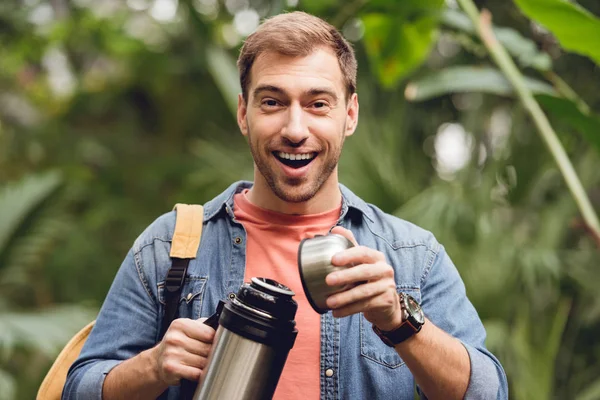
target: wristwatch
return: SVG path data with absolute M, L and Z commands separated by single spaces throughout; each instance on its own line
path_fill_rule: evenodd
M 374 325 L 372 325 L 373 330 L 386 345 L 393 347 L 411 337 L 420 331 L 425 321 L 423 312 L 420 306 L 414 298 L 407 294 L 403 293 L 399 293 L 401 309 L 402 311 L 402 324 L 394 330 L 390 331 L 383 331 Z

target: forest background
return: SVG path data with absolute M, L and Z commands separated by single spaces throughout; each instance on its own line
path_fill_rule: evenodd
M 340 169 L 341 181 L 369 202 L 432 231 L 448 250 L 488 331 L 487 345 L 503 363 L 509 379 L 511 399 L 600 399 L 600 232 L 597 215 L 600 206 L 600 3 L 596 0 L 476 0 L 278 0 L 3 0 L 0 5 L 0 399 L 32 399 L 53 358 L 74 332 L 93 319 L 126 252 L 145 227 L 177 202 L 204 203 L 235 180 L 252 178 L 252 159 L 233 117 L 239 85 L 234 62 L 243 39 L 254 30 L 262 18 L 297 9 L 323 17 L 340 29 L 355 46 L 359 63 L 360 122 L 357 133 L 346 142 Z

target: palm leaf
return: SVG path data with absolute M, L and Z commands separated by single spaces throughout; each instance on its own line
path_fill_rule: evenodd
M 54 357 L 69 339 L 80 329 L 95 318 L 96 312 L 84 307 L 71 305 L 67 306 L 59 306 L 34 312 L 0 312 L 0 353 L 3 359 L 7 359 L 17 346 L 23 346 L 35 352 L 43 354 L 50 359 Z
M 0 400 L 12 400 L 16 399 L 16 383 L 14 378 L 7 372 L 1 369 L 0 370 Z
M 597 379 L 583 390 L 581 392 L 576 398 L 576 400 L 596 400 L 600 398 L 600 379 Z
M 0 218 L 0 253 L 1 255 L 11 237 L 25 219 L 34 209 L 57 189 L 62 180 L 61 176 L 56 172 L 52 172 L 40 175 L 29 175 L 18 181 L 0 189 Z

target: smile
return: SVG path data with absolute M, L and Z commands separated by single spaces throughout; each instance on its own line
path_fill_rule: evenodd
M 292 168 L 299 168 L 303 167 L 307 165 L 314 160 L 317 154 L 316 152 L 303 153 L 295 154 L 278 151 L 273 153 L 278 160 L 285 165 Z

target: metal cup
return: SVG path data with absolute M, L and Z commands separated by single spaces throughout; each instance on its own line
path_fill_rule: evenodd
M 310 304 L 315 311 L 322 314 L 329 310 L 326 304 L 327 297 L 331 295 L 346 290 L 354 285 L 346 285 L 330 286 L 326 284 L 325 278 L 329 273 L 352 266 L 334 266 L 331 262 L 333 255 L 354 246 L 352 242 L 343 236 L 336 234 L 329 234 L 327 235 L 318 235 L 312 238 L 304 239 L 300 242 L 298 253 L 298 263 L 299 271 L 304 291 Z

